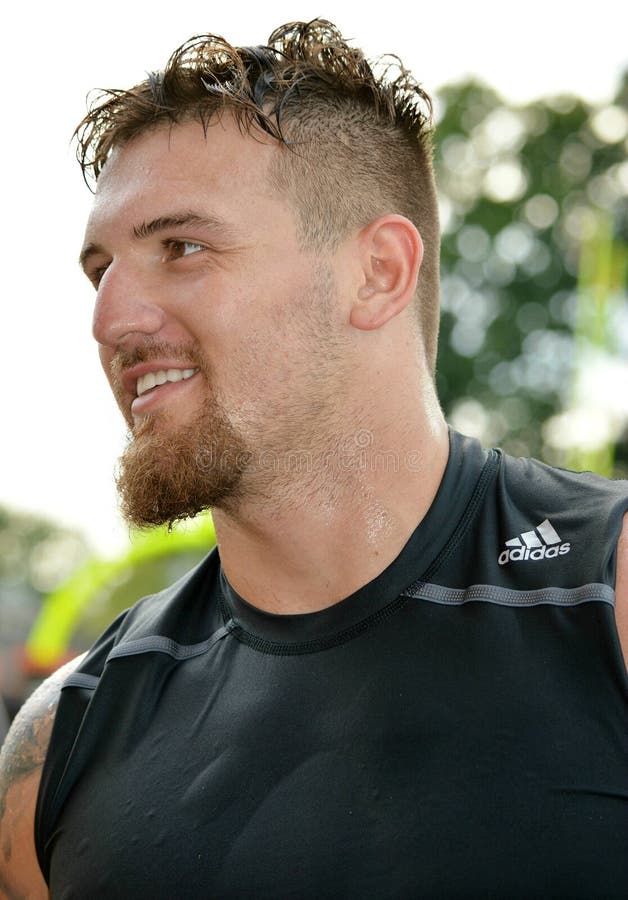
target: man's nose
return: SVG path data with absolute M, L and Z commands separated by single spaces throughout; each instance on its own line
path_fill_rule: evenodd
M 117 265 L 114 261 L 105 273 L 99 286 L 93 315 L 92 330 L 93 336 L 100 345 L 114 349 L 125 343 L 133 336 L 154 336 L 163 328 L 166 318 L 165 313 L 156 298 L 155 286 L 145 285 L 138 274 Z

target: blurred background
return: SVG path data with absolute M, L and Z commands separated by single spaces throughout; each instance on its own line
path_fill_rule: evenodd
M 628 474 L 628 49 L 628 13 L 609 0 L 579 17 L 572 4 L 530 2 L 518 13 L 498 2 L 453 3 L 420 11 L 409 4 L 385 18 L 347 0 L 328 0 L 327 9 L 304 1 L 215 9 L 194 0 L 165 14 L 143 1 L 132 6 L 115 0 L 100 8 L 77 3 L 16 8 L 1 40 L 5 139 L 2 144 L 4 277 L 3 406 L 0 481 L 0 693 L 10 717 L 40 678 L 90 643 L 122 608 L 173 580 L 205 553 L 215 538 L 208 517 L 177 531 L 130 535 L 117 516 L 112 470 L 124 443 L 124 429 L 99 366 L 90 334 L 92 290 L 75 264 L 91 199 L 68 142 L 92 87 L 128 87 L 164 64 L 171 51 L 194 33 L 213 31 L 238 44 L 262 44 L 275 26 L 294 19 L 329 18 L 371 57 L 391 51 L 398 54 L 436 100 L 437 167 L 443 235 L 441 348 L 438 366 L 438 389 L 449 421 L 458 429 L 517 455 L 534 455 L 551 463 L 626 478 Z

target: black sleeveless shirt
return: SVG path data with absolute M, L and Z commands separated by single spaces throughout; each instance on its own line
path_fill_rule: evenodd
M 319 613 L 281 616 L 264 613 L 237 595 L 226 581 L 217 551 L 172 587 L 135 605 L 115 621 L 63 687 L 38 799 L 35 845 L 53 900 L 113 898 L 247 898 L 315 900 L 326 898 L 495 898 L 500 900 L 628 898 L 628 680 L 614 619 L 615 556 L 628 485 L 482 450 L 477 442 L 452 433 L 450 459 L 436 500 L 393 564 L 355 594 Z

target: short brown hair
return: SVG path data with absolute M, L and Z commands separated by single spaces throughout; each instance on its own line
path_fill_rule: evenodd
M 150 74 L 145 81 L 128 90 L 100 91 L 76 130 L 78 159 L 85 177 L 97 179 L 112 149 L 159 125 L 197 118 L 206 130 L 211 119 L 226 109 L 234 116 L 241 130 L 254 136 L 256 128 L 272 136 L 286 149 L 270 172 L 274 186 L 286 193 L 295 210 L 302 243 L 317 249 L 331 248 L 350 232 L 389 212 L 409 217 L 422 235 L 425 251 L 417 295 L 418 319 L 429 364 L 435 364 L 439 311 L 439 221 L 432 161 L 432 105 L 429 97 L 397 57 L 387 56 L 370 65 L 361 50 L 349 47 L 335 26 L 326 20 L 317 19 L 308 23 L 292 22 L 273 31 L 266 46 L 236 48 L 217 35 L 203 35 L 192 38 L 174 52 L 162 72 Z

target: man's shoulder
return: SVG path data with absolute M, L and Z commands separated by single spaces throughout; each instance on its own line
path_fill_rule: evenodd
M 497 484 L 497 491 L 503 502 L 523 509 L 530 507 L 539 511 L 544 510 L 549 517 L 558 516 L 570 527 L 576 527 L 580 530 L 603 528 L 606 540 L 617 541 L 624 513 L 628 510 L 628 481 L 611 479 L 589 471 L 575 471 L 547 464 L 534 458 L 514 457 L 502 454 Z
M 524 490 L 533 491 L 538 488 L 550 488 L 561 494 L 569 493 L 604 494 L 616 498 L 628 497 L 628 480 L 615 480 L 590 471 L 579 471 L 550 464 L 533 457 L 516 457 L 500 451 L 502 477 L 506 477 L 512 486 L 518 486 Z
M 192 624 L 205 618 L 208 607 L 219 597 L 220 559 L 216 547 L 194 567 L 173 583 L 154 594 L 143 597 L 116 619 L 90 652 L 102 648 L 110 651 L 121 642 L 127 643 L 154 635 L 159 635 L 176 638 L 177 631 L 185 622 L 185 630 L 193 630 Z
M 476 514 L 467 516 L 467 531 L 457 557 L 466 580 L 484 583 L 488 577 L 491 584 L 534 590 L 548 588 L 547 578 L 556 588 L 574 588 L 579 585 L 598 584 L 614 585 L 617 549 L 623 518 L 628 508 L 628 482 L 608 479 L 594 473 L 573 471 L 551 465 L 530 457 L 513 457 L 500 450 L 490 478 L 484 479 L 482 496 L 474 507 Z
M 37 862 L 33 838 L 35 810 L 40 779 L 63 683 L 67 676 L 79 666 L 83 658 L 81 655 L 63 666 L 42 683 L 20 709 L 0 750 L 0 842 L 3 864 L 0 873 L 0 899 L 24 895 L 30 898 L 47 897 L 48 893 Z
M 153 636 L 174 637 L 181 622 L 189 623 L 194 617 L 194 608 L 198 606 L 202 612 L 216 595 L 215 585 L 220 573 L 220 562 L 215 548 L 195 566 L 171 584 L 157 592 L 143 596 L 128 608 L 123 610 L 98 637 L 86 653 L 79 672 L 99 679 L 110 656 L 122 654 L 120 644 L 128 645 Z
M 43 764 L 62 686 L 67 676 L 79 666 L 85 654 L 76 657 L 59 668 L 40 685 L 23 704 L 11 726 L 0 751 L 0 785 L 6 789 L 10 784 L 27 776 Z M 0 791 L 0 817 L 6 807 L 6 791 Z

